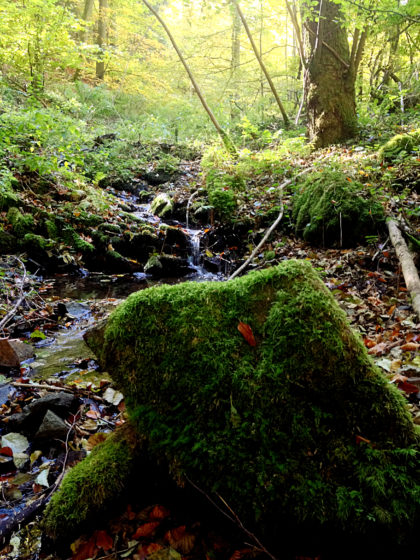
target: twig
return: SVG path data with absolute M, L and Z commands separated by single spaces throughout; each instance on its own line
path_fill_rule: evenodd
M 102 397 L 92 394 L 90 390 L 77 387 L 73 389 L 68 387 L 62 387 L 51 385 L 44 384 L 40 383 L 29 383 L 13 382 L 9 384 L 20 389 L 21 387 L 25 388 L 42 389 L 48 391 L 57 391 L 71 393 L 80 393 L 86 395 L 90 398 L 99 402 L 106 402 Z
M 220 507 L 208 494 L 185 475 L 184 475 L 187 481 L 200 493 L 222 514 L 249 536 L 258 546 L 256 548 L 263 552 L 273 560 L 279 560 L 271 554 L 261 542 L 258 537 L 246 528 L 236 513 L 232 509 L 224 499 L 217 493 L 217 496 L 230 513 Z
M 254 249 L 251 254 L 248 258 L 235 272 L 231 274 L 228 280 L 235 278 L 238 274 L 244 270 L 253 259 L 282 219 L 284 211 L 284 207 L 283 203 L 282 198 L 280 198 L 281 208 L 279 215 L 273 223 L 266 232 L 264 236 L 257 246 Z M 289 185 L 293 182 L 299 177 L 305 174 L 313 168 L 311 167 L 302 171 L 292 178 L 285 181 L 280 185 L 279 190 L 281 195 L 284 188 Z
M 24 272 L 20 288 L 19 287 L 20 292 L 20 296 L 15 304 L 11 310 L 4 316 L 0 322 L 0 329 L 1 331 L 4 327 L 10 320 L 14 315 L 16 311 L 23 301 L 26 296 L 24 292 L 24 287 L 27 275 L 26 267 L 22 261 L 18 257 L 14 257 L 17 262 L 22 266 Z

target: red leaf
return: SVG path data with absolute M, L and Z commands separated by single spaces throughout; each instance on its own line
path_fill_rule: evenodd
M 106 531 L 102 530 L 97 530 L 99 531 L 95 531 L 96 540 L 96 544 L 98 548 L 101 548 L 105 552 L 112 549 L 113 547 L 113 540 L 111 537 Z
M 398 383 L 398 388 L 408 394 L 416 394 L 420 391 L 419 387 L 416 386 L 407 382 L 403 381 Z
M 9 447 L 2 447 L 0 450 L 0 454 L 6 456 L 13 457 L 13 452 L 11 448 Z
M 250 326 L 240 321 L 238 324 L 238 329 L 250 346 L 256 346 L 256 341 L 251 328 Z
M 155 531 L 158 526 L 159 526 L 160 522 L 151 522 L 142 525 L 137 529 L 132 538 L 135 540 L 141 537 L 148 537 L 152 535 Z

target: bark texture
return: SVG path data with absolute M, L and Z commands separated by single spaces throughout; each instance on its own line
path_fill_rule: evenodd
M 306 42 L 310 54 L 307 66 L 306 95 L 307 105 L 308 129 L 309 137 L 316 147 L 322 147 L 349 139 L 356 134 L 355 73 L 351 61 L 346 29 L 344 28 L 339 6 L 331 1 L 320 1 L 311 11 L 311 18 L 305 22 Z

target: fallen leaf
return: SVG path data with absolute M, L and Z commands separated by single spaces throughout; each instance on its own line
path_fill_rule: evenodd
M 403 381 L 398 383 L 398 388 L 408 394 L 417 394 L 420 390 L 417 386 L 407 382 Z
M 13 452 L 11 448 L 7 446 L 5 447 L 0 448 L 0 454 L 3 455 L 11 457 L 13 456 Z
M 152 535 L 160 524 L 160 522 L 150 522 L 145 524 L 144 524 L 137 528 L 136 532 L 134 533 L 132 537 L 133 539 L 137 539 L 141 537 L 148 537 Z
M 165 535 L 165 540 L 169 543 L 172 548 L 185 554 L 189 554 L 194 547 L 195 541 L 195 535 L 191 534 L 186 531 L 186 526 L 184 525 L 177 528 L 168 531 Z
M 166 507 L 159 505 L 154 506 L 154 507 L 150 513 L 150 519 L 159 520 L 160 520 L 167 518 L 170 514 L 170 512 Z
M 102 530 L 97 530 L 99 531 L 95 531 L 94 535 L 96 540 L 96 546 L 101 549 L 105 552 L 112 549 L 113 547 L 113 540 L 111 537 L 106 531 Z
M 238 329 L 250 346 L 256 347 L 256 341 L 251 328 L 250 326 L 240 321 L 238 324 Z
M 416 351 L 420 348 L 420 344 L 415 343 L 411 342 L 409 342 L 401 346 L 401 349 L 404 351 Z
M 73 543 L 76 547 L 76 550 L 72 557 L 72 560 L 86 560 L 90 558 L 94 558 L 98 550 L 94 539 L 92 537 L 89 541 L 80 543 L 81 544 L 76 545 L 77 541 Z M 73 545 L 71 546 L 72 550 L 73 550 Z
M 86 450 L 91 451 L 94 447 L 100 443 L 102 443 L 107 438 L 107 434 L 103 432 L 99 432 L 94 434 L 89 437 L 86 443 Z

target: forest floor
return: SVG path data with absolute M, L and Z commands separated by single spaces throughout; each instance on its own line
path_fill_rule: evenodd
M 260 546 L 236 526 L 228 526 L 209 520 L 197 506 L 180 504 L 174 497 L 157 494 L 146 503 L 140 499 L 125 500 L 111 520 L 102 520 L 86 534 L 74 541 L 66 552 L 54 550 L 42 537 L 39 521 L 43 507 L 36 508 L 55 490 L 64 470 L 78 461 L 118 425 L 124 422 L 124 401 L 108 377 L 99 372 L 93 356 L 76 354 L 50 377 L 36 378 L 32 357 L 17 368 L 3 368 L 0 386 L 3 442 L 0 451 L 2 497 L 0 511 L 0 525 L 6 538 L 0 558 L 53 559 L 70 557 L 74 560 L 126 558 L 136 560 L 149 559 L 237 559 L 264 556 Z M 267 267 L 294 258 L 310 261 L 360 334 L 368 351 L 390 383 L 396 384 L 405 396 L 415 423 L 420 425 L 420 323 L 411 306 L 398 259 L 384 230 L 361 245 L 346 248 L 314 246 L 296 237 L 287 209 L 293 199 L 293 191 L 287 191 L 282 200 L 286 210 L 284 219 L 250 264 L 249 270 Z M 21 260 L 5 257 L 1 265 L 2 303 L 3 317 L 21 297 L 10 321 L 3 328 L 3 334 L 33 343 L 36 354 L 62 333 L 81 331 L 110 312 L 126 293 L 167 279 L 145 277 L 141 263 L 129 256 L 118 256 L 116 265 L 103 258 L 106 274 L 101 271 L 85 280 L 79 275 L 87 272 L 68 249 L 70 245 L 61 247 L 55 245 L 53 250 L 69 256 L 60 260 L 62 276 L 55 276 L 51 256 L 47 254 L 49 269 L 43 278 L 25 271 Z M 241 200 L 240 211 L 243 219 L 239 229 L 218 219 L 211 212 L 192 227 L 200 227 L 200 272 L 214 272 L 214 280 L 223 279 L 243 262 L 260 240 L 273 219 L 272 207 L 278 205 L 277 176 L 266 170 L 248 181 L 247 196 Z M 342 147 L 295 158 L 292 165 L 297 169 L 338 161 L 366 179 L 387 185 L 377 191 L 387 214 L 404 218 L 411 234 L 419 234 L 419 165 L 400 164 L 366 170 L 366 162 L 357 148 Z M 29 404 L 63 392 L 74 396 L 75 400 L 64 413 L 64 431 L 53 445 L 30 434 L 22 446 L 30 451 L 24 459 L 18 443 L 7 441 L 11 416 L 26 410 Z M 175 203 L 172 216 L 164 218 L 172 229 L 185 231 L 185 214 L 193 195 L 200 199 L 203 182 L 198 161 L 182 160 L 182 172 L 168 188 Z M 132 240 L 137 225 L 126 217 L 127 213 L 138 210 L 139 194 L 114 189 L 110 184 L 107 192 L 116 195 L 107 203 L 105 224 L 121 226 L 103 251 L 112 251 L 128 230 Z M 28 187 L 23 196 L 27 205 L 60 213 L 61 198 L 72 199 L 67 191 L 42 198 Z M 156 217 L 148 231 L 164 244 L 162 219 Z M 71 224 L 84 242 L 91 243 L 93 238 L 75 225 L 79 211 L 75 205 Z M 166 190 L 165 184 L 147 187 L 147 199 Z M 180 250 L 180 258 L 187 258 L 178 238 L 171 248 L 172 255 L 177 257 L 175 246 Z M 85 295 L 68 289 L 72 282 L 87 289 Z M 321 549 L 318 554 L 306 557 L 297 552 L 295 559 L 323 558 Z M 89 283 L 93 277 L 102 288 L 96 292 Z M 393 187 L 389 187 L 389 174 L 393 174 Z M 248 229 L 253 220 L 258 226 Z M 11 460 L 18 454 L 21 462 Z M 39 258 L 39 248 L 33 262 Z

